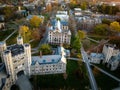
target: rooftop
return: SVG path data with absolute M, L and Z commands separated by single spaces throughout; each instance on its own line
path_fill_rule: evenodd
M 89 55 L 93 58 L 97 58 L 104 59 L 104 55 L 101 53 L 92 53 Z
M 37 61 L 39 65 L 40 64 L 52 64 L 57 63 L 61 60 L 61 56 L 59 55 L 45 55 L 41 57 L 39 56 L 33 56 L 32 59 L 32 65 L 35 65 Z
M 105 43 L 106 47 L 110 47 L 116 49 L 118 49 L 118 47 L 114 44 L 115 45 L 111 44 L 106 44 Z
M 116 61 L 116 60 L 120 61 L 120 53 L 116 56 L 112 56 L 110 60 L 112 61 Z
M 64 30 L 62 30 L 62 26 L 68 26 L 68 22 L 66 21 L 53 19 L 52 21 L 51 19 L 51 26 L 50 30 L 59 30 L 59 32 L 63 32 L 70 31 L 68 29 Z
M 20 54 L 24 52 L 24 48 L 23 45 L 14 44 L 14 45 L 9 46 L 8 45 L 7 50 L 10 50 L 13 57 L 14 56 Z

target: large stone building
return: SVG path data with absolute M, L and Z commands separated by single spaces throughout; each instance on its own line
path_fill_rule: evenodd
M 17 75 L 22 69 L 26 75 L 30 75 L 30 71 L 31 59 L 31 48 L 29 44 L 23 44 L 23 40 L 21 36 L 20 35 L 17 39 L 17 44 L 9 45 L 11 46 L 6 46 L 5 42 L 1 43 L 0 46 L 0 50 L 3 62 L 4 64 L 5 62 L 6 71 L 8 75 L 12 76 L 12 80 L 15 81 L 17 79 Z
M 20 36 L 18 36 L 17 39 L 17 44 L 9 45 L 11 46 L 6 46 L 6 43 L 4 42 L 0 42 L 0 52 L 2 60 L 2 65 L 0 62 L 0 76 L 1 74 L 1 73 L 3 65 L 5 66 L 6 72 L 6 76 L 5 74 L 3 79 L 3 77 L 0 77 L 0 80 L 5 80 L 1 83 L 0 81 L 0 90 L 2 87 L 2 90 L 10 90 L 11 85 L 15 84 L 16 81 L 21 74 L 23 74 L 27 76 L 34 75 L 52 74 L 61 73 L 66 73 L 66 64 L 67 64 L 66 60 L 66 56 L 69 56 L 68 50 L 66 50 L 62 47 L 60 47 L 56 48 L 53 55 L 46 55 L 46 56 L 41 54 L 41 56 L 35 56 L 31 57 L 31 49 L 30 44 L 24 44 L 23 42 L 23 38 Z
M 48 43 L 53 44 L 59 45 L 62 44 L 70 44 L 71 38 L 71 31 L 69 29 L 69 22 L 68 24 L 69 20 L 69 16 L 67 11 L 57 11 L 57 15 L 56 13 L 55 18 L 51 18 L 50 23 L 48 27 L 48 31 L 47 29 L 48 33 Z
M 71 33 L 68 27 L 68 22 L 54 19 L 54 20 L 51 21 L 51 25 L 49 26 L 48 33 L 48 43 L 53 44 L 70 44 L 71 37 Z
M 63 47 L 60 47 L 56 48 L 56 49 L 53 55 L 46 55 L 34 56 L 32 57 L 31 72 L 32 75 L 36 75 L 37 73 L 37 75 L 50 74 L 62 73 L 66 73 L 66 65 L 67 63 L 66 58 L 67 54 L 65 53 L 67 52 Z
M 91 53 L 89 59 L 90 57 L 90 62 L 99 64 L 99 63 L 103 62 L 102 63 L 107 65 L 108 68 L 110 68 L 110 70 L 115 70 L 119 67 L 120 63 L 120 50 L 118 48 L 117 49 L 115 45 L 107 44 L 106 43 L 103 47 L 102 53 Z

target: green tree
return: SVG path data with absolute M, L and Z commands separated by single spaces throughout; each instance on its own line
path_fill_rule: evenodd
M 75 36 L 73 36 L 72 39 L 71 45 L 73 49 L 77 50 L 79 53 L 81 45 L 80 39 L 78 35 Z
M 115 21 L 111 23 L 110 26 L 111 30 L 115 31 L 116 32 L 120 32 L 120 26 L 119 22 Z
M 108 31 L 109 33 L 108 29 L 108 25 L 106 24 L 98 24 L 100 25 L 96 25 L 93 30 L 95 34 L 100 35 L 108 35 Z
M 12 7 L 4 7 L 4 8 L 0 10 L 0 13 L 4 15 L 5 15 L 5 19 L 7 22 L 10 18 L 11 20 L 11 17 L 13 17 L 15 12 L 16 12 L 17 9 Z
M 34 16 L 30 19 L 29 23 L 30 22 L 31 27 L 36 28 L 38 28 L 42 22 L 43 21 L 42 18 L 37 17 L 39 16 Z
M 102 22 L 102 24 L 105 24 L 110 25 L 111 21 L 107 19 L 103 19 Z
M 43 52 L 41 53 L 45 55 L 51 54 L 52 50 L 51 52 L 51 47 L 47 44 L 42 44 L 40 48 L 38 49 Z

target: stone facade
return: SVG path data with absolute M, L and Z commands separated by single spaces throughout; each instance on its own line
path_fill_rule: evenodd
M 48 37 L 48 43 L 53 44 L 70 44 L 71 38 L 71 33 L 68 27 L 68 22 L 57 20 L 52 20 L 51 23 L 52 25 L 49 26 Z
M 11 86 L 11 85 L 15 84 L 16 81 L 21 74 L 21 72 L 26 75 L 28 76 L 32 75 L 36 75 L 53 74 L 62 73 L 66 73 L 66 63 L 67 65 L 66 56 L 70 55 L 69 54 L 67 49 L 66 51 L 63 47 L 57 47 L 53 55 L 33 56 L 31 58 L 31 49 L 30 44 L 23 44 L 23 38 L 20 36 L 18 36 L 17 39 L 17 44 L 9 45 L 11 46 L 6 46 L 6 44 L 5 42 L 1 42 L 0 45 L 0 50 L 1 56 L 3 61 L 2 61 L 5 65 L 6 71 L 6 75 L 8 75 L 4 78 L 5 80 L 6 81 L 2 82 L 2 90 L 9 90 Z M 3 79 L 2 77 L 1 79 Z M 1 89 L 1 85 L 0 87 Z
M 38 56 L 33 56 L 32 58 L 31 71 L 31 75 L 35 75 L 38 74 L 36 75 L 50 74 L 65 73 L 66 73 L 66 63 L 67 65 L 66 56 L 67 56 L 66 51 L 63 47 L 58 47 L 56 50 L 55 54 L 54 55 L 50 55 Z

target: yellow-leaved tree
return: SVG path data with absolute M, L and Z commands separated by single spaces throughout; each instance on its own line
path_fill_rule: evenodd
M 25 43 L 29 42 L 29 41 L 31 37 L 31 30 L 30 32 L 29 27 L 24 25 L 25 26 L 20 26 L 19 34 L 23 37 Z
M 75 4 L 77 4 L 76 0 L 70 0 L 70 3 Z
M 38 17 L 39 16 L 34 16 L 30 19 L 29 23 L 30 22 L 31 27 L 36 28 L 38 28 L 42 22 L 43 21 L 42 18 Z
M 78 36 L 80 40 L 85 38 L 86 36 L 86 32 L 79 30 L 78 31 Z
M 120 32 L 120 26 L 119 22 L 115 21 L 111 23 L 110 26 L 111 30 L 115 31 L 116 32 Z

